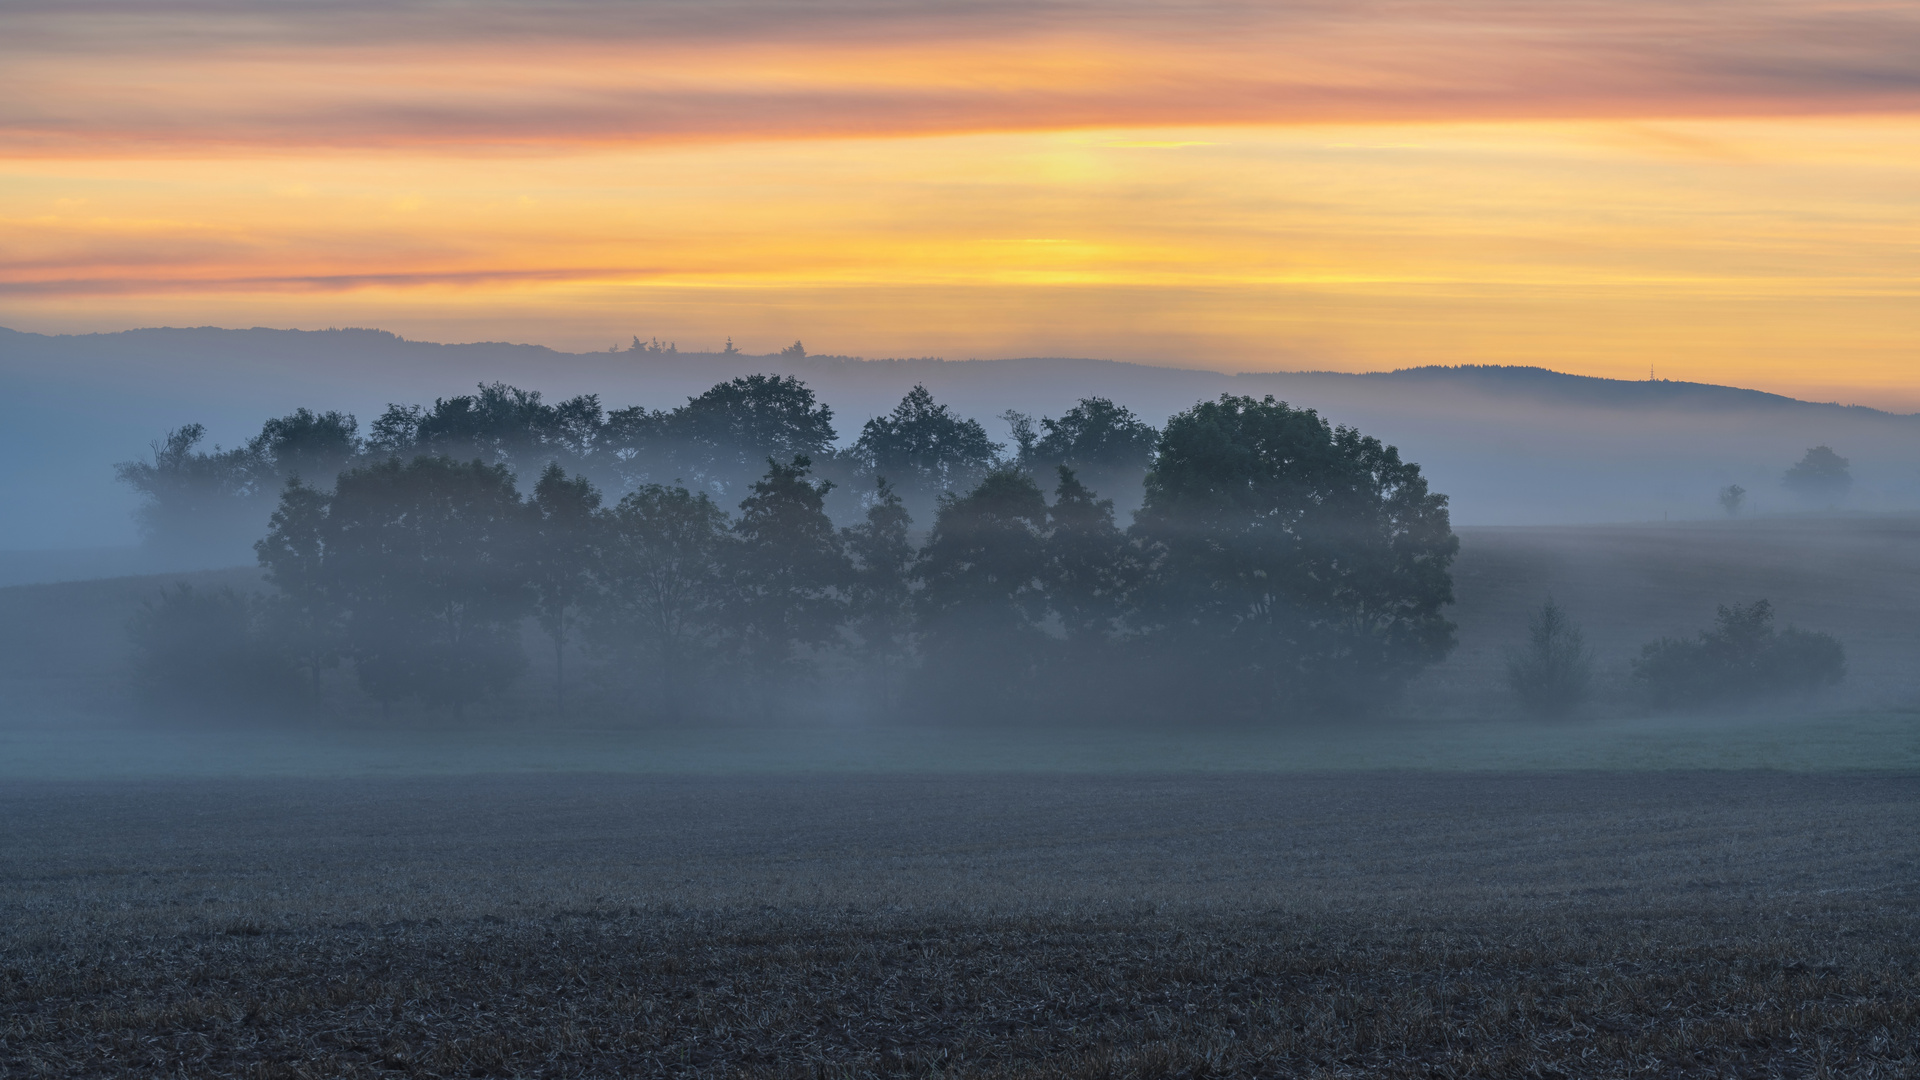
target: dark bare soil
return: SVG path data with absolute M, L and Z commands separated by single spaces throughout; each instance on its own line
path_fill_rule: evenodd
M 11 785 L 0 792 L 0 1076 L 1200 1076 L 1579 1077 L 1920 1076 L 1920 779 L 1875 775 L 1669 774 L 673 779 L 595 777 Z

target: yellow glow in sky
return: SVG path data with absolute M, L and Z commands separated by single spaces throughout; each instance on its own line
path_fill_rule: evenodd
M 697 9 L 662 5 L 652 53 L 623 38 L 650 29 L 615 24 L 602 41 L 556 16 L 525 15 L 547 38 L 507 25 L 398 45 L 372 32 L 415 8 L 335 23 L 273 22 L 218 6 L 193 16 L 218 33 L 169 50 L 134 32 L 89 37 L 52 5 L 0 57 L 0 325 L 52 333 L 157 325 L 371 325 L 434 340 L 515 339 L 579 349 L 649 337 L 767 351 L 799 338 L 813 351 L 870 355 L 1087 355 L 1233 369 L 1377 369 L 1429 363 L 1526 363 L 1609 377 L 1693 379 L 1920 409 L 1920 110 L 1885 85 L 1835 76 L 1767 82 L 1728 56 L 1661 53 L 1663 7 L 1623 5 L 1613 38 L 1587 19 L 1458 16 L 1451 38 L 1406 15 L 1400 28 L 1322 15 L 1279 24 L 1256 8 L 1227 5 L 1182 31 L 1142 6 L 1126 22 L 952 25 L 945 8 L 851 22 L 790 20 L 761 34 L 717 34 Z M 1841 73 L 1909 29 L 1898 21 L 1842 40 Z M 1749 19 L 1730 38 L 1757 55 L 1794 45 L 1785 29 Z

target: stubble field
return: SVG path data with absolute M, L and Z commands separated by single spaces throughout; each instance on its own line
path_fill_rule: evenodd
M 1920 1059 L 1920 778 L 1862 773 L 1392 773 L 1268 775 L 620 776 L 10 782 L 0 792 L 0 1075 L 15 1076 L 1615 1076 L 1915 1076 Z

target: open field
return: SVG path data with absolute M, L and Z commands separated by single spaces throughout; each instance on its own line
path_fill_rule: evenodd
M 1661 773 L 1232 776 L 484 777 L 394 780 L 8 783 L 0 796 L 0 1070 L 7 1076 L 1494 1076 L 1914 1076 L 1920 1057 L 1920 779 L 1885 774 Z
M 455 727 L 445 719 L 436 724 L 310 728 L 291 720 L 268 726 L 196 726 L 134 721 L 40 722 L 0 726 L 0 780 L 266 776 L 325 778 L 600 772 L 667 775 L 1059 772 L 1084 773 L 1363 771 L 1385 769 L 1466 771 L 1667 770 L 1722 769 L 1920 771 L 1920 710 L 1680 717 L 1640 716 L 1548 723 L 1516 719 L 1405 719 L 1263 728 L 1085 726 L 1062 728 L 959 728 L 883 723 L 795 723 L 582 728 L 520 723 Z

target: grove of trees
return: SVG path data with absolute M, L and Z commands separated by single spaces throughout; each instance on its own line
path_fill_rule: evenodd
M 796 379 L 753 376 L 722 383 L 674 410 L 605 410 L 592 395 L 555 403 L 501 384 L 425 406 L 391 406 L 361 437 L 353 417 L 303 410 L 271 422 L 243 449 L 199 452 L 200 429 L 186 427 L 122 475 L 148 496 L 147 526 L 166 543 L 202 541 L 210 504 L 230 523 L 258 514 L 255 550 L 273 594 L 257 602 L 170 593 L 145 618 L 225 619 L 228 657 L 270 652 L 279 684 L 319 695 L 337 670 L 383 710 L 407 700 L 455 714 L 538 671 L 551 682 L 551 706 L 660 717 L 771 713 L 819 706 L 914 709 L 993 717 L 1083 717 L 1146 709 L 1254 716 L 1369 709 L 1453 647 L 1451 563 L 1457 549 L 1444 498 L 1390 446 L 1275 399 L 1225 396 L 1177 415 L 1159 432 L 1110 400 L 1086 398 L 1059 419 L 1011 415 L 1012 451 L 917 387 L 840 449 L 831 411 Z M 1121 489 L 1140 506 L 1125 525 L 1096 481 Z

